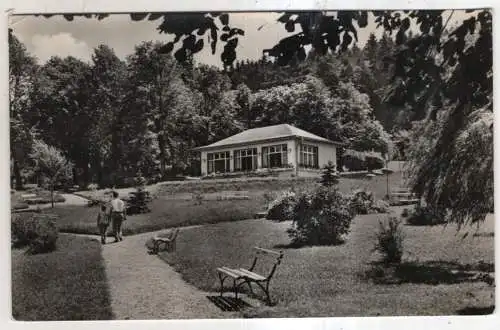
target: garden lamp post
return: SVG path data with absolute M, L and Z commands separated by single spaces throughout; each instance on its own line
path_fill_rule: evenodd
M 381 169 L 382 172 L 386 174 L 386 184 L 387 198 L 388 200 L 390 196 L 389 193 L 390 193 L 389 188 L 389 174 L 393 173 L 394 172 L 393 170 L 386 167 L 385 167 Z

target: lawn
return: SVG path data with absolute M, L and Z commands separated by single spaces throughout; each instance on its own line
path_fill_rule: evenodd
M 163 182 L 145 187 L 150 191 L 153 196 L 163 199 L 184 199 L 191 198 L 193 193 L 212 194 L 224 193 L 229 191 L 234 192 L 245 192 L 251 197 L 255 196 L 260 197 L 267 192 L 287 190 L 292 188 L 301 189 L 310 189 L 318 185 L 319 178 L 251 178 L 223 179 L 188 181 L 168 182 Z M 360 177 L 341 177 L 338 187 L 343 193 L 349 193 L 356 189 L 366 189 L 372 191 L 377 199 L 383 198 L 387 192 L 386 181 L 386 176 L 379 176 L 369 179 L 364 174 Z M 95 191 L 80 191 L 75 194 L 87 198 L 103 198 L 108 189 L 102 189 Z M 389 180 L 390 186 L 397 186 L 404 185 L 403 178 L 401 172 L 396 172 L 389 175 Z M 123 198 L 129 194 L 134 188 L 122 188 L 117 190 Z
M 480 269 L 492 271 L 494 259 L 493 216 L 489 217 L 487 223 L 477 232 L 471 229 L 471 234 L 463 238 L 464 231 L 457 234 L 455 227 L 425 227 L 403 226 L 406 234 L 404 263 L 401 268 L 412 272 L 396 272 L 398 282 L 383 281 L 372 274 L 379 256 L 372 251 L 379 220 L 387 215 L 356 216 L 346 243 L 339 246 L 307 247 L 298 249 L 286 248 L 290 241 L 285 232 L 290 223 L 279 223 L 262 220 L 251 220 L 200 227 L 185 230 L 179 234 L 176 253 L 162 253 L 161 257 L 178 271 L 186 281 L 204 290 L 215 292 L 219 287 L 215 271 L 216 267 L 224 266 L 235 267 L 248 267 L 251 260 L 251 247 L 258 246 L 284 250 L 285 256 L 270 286 L 271 294 L 277 305 L 270 307 L 259 307 L 247 309 L 243 314 L 247 317 L 316 317 L 394 315 L 444 315 L 465 313 L 476 308 L 490 310 L 494 302 L 494 287 L 480 280 L 464 274 L 461 270 Z M 441 275 L 432 280 L 434 274 Z
M 42 189 L 32 189 L 25 191 L 16 191 L 13 193 L 11 193 L 11 209 L 24 209 L 29 207 L 29 205 L 46 204 L 51 203 L 51 196 L 50 192 Z M 57 203 L 64 202 L 65 198 L 61 195 L 56 192 L 54 194 L 54 202 Z M 27 194 L 32 194 L 37 196 L 26 198 L 21 197 Z
M 181 226 L 197 225 L 228 221 L 234 221 L 252 218 L 256 211 L 260 211 L 264 204 L 261 198 L 242 200 L 205 201 L 200 204 L 196 204 L 193 200 L 154 199 L 150 205 L 152 212 L 143 214 L 129 216 L 123 226 L 124 235 L 129 235 Z M 94 234 L 98 234 L 98 230 L 96 224 L 96 218 L 99 209 L 97 207 L 75 206 L 59 206 L 53 209 L 43 211 L 60 215 L 57 221 L 60 231 L 65 232 Z
M 241 181 L 235 180 L 182 182 L 159 185 L 149 187 L 155 197 L 150 206 L 152 212 L 145 214 L 129 216 L 127 221 L 124 225 L 124 234 L 128 235 L 174 227 L 215 223 L 242 220 L 252 218 L 256 212 L 264 211 L 266 205 L 264 195 L 294 187 L 298 189 L 310 189 L 318 185 L 317 180 L 303 178 L 299 179 L 289 179 L 255 180 Z M 60 215 L 58 222 L 60 230 L 64 232 L 97 234 L 96 219 L 98 208 L 94 208 L 70 206 L 58 206 L 54 209 L 44 211 Z M 375 198 L 381 198 L 386 194 L 385 177 L 378 176 L 372 179 L 360 178 L 341 178 L 338 188 L 345 193 L 351 193 L 354 189 L 363 188 L 373 191 Z M 218 200 L 226 195 L 242 195 L 249 199 L 223 200 Z M 390 180 L 394 185 L 401 183 L 401 173 L 393 173 Z M 192 197 L 195 192 L 203 193 L 203 200 L 199 206 Z M 84 196 L 94 195 L 94 192 L 79 192 L 78 194 Z M 121 189 L 121 195 L 125 195 L 130 190 Z M 105 190 L 97 192 L 98 196 Z
M 112 319 L 110 300 L 103 261 L 101 254 L 101 247 L 98 242 L 87 238 L 60 235 L 57 244 L 57 250 L 51 253 L 34 255 L 25 254 L 23 250 L 12 250 L 12 314 L 15 319 L 21 321 L 66 320 L 107 320 Z

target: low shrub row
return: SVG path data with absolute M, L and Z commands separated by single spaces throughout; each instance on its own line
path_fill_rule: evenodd
M 419 226 L 429 226 L 438 225 L 446 223 L 446 212 L 442 209 L 436 209 L 429 206 L 424 206 L 418 205 L 411 211 L 403 210 L 402 216 L 407 218 L 406 222 L 410 225 Z
M 40 197 L 29 198 L 24 200 L 24 202 L 30 205 L 43 204 L 47 204 L 52 202 L 52 200 L 50 196 L 38 196 Z M 61 195 L 55 193 L 54 198 L 54 202 L 56 203 L 60 203 L 65 202 L 66 199 Z
M 389 204 L 385 201 L 381 200 L 375 201 L 372 193 L 364 190 L 355 190 L 351 196 L 343 196 L 345 202 L 354 214 L 388 213 L 389 209 Z M 275 196 L 268 196 L 268 198 L 273 197 L 275 198 L 268 205 L 267 215 L 266 218 L 270 220 L 281 221 L 292 220 L 294 217 L 294 209 L 299 200 L 300 196 L 291 191 L 284 191 L 281 195 Z
M 381 200 L 375 201 L 374 198 L 373 193 L 365 190 L 355 190 L 350 198 L 349 202 L 350 206 L 356 214 L 386 213 L 388 212 L 389 208 L 389 204 L 385 201 Z
M 56 243 L 58 236 L 58 229 L 56 223 L 57 216 L 48 214 L 36 213 L 26 213 L 22 214 L 13 214 L 11 219 L 11 238 L 13 247 L 19 248 L 27 246 L 29 253 L 34 254 L 50 252 L 56 249 Z
M 373 152 L 363 152 L 347 149 L 342 156 L 342 166 L 346 168 L 351 171 L 360 171 L 367 170 L 371 171 L 377 169 L 384 168 L 385 161 L 379 153 Z

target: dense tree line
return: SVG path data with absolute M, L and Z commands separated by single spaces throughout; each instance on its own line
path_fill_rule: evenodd
M 160 20 L 158 31 L 176 36 L 173 41 L 159 46 L 156 53 L 174 57 L 182 67 L 180 76 L 195 110 L 190 129 L 178 139 L 174 128 L 169 131 L 157 128 L 165 118 L 180 118 L 165 109 L 163 92 L 154 89 L 155 84 L 134 85 L 133 81 L 142 77 L 140 62 L 125 61 L 125 80 L 122 93 L 113 93 L 121 102 L 113 109 L 114 127 L 110 145 L 111 152 L 94 167 L 112 164 L 105 173 L 125 173 L 139 169 L 164 169 L 186 171 L 195 163 L 188 151 L 173 156 L 172 151 L 189 150 L 188 144 L 205 144 L 244 128 L 287 119 L 293 124 L 316 123 L 302 128 L 332 136 L 360 132 L 371 137 L 366 139 L 351 134 L 347 147 L 360 149 L 368 146 L 382 152 L 391 146 L 383 142 L 384 133 L 376 119 L 395 136 L 397 158 L 409 157 L 413 189 L 433 207 L 451 211 L 449 219 L 460 223 L 484 219 L 484 214 L 493 209 L 492 32 L 492 15 L 489 9 L 464 11 L 468 16 L 452 26 L 448 24 L 455 11 L 432 10 L 372 11 L 376 25 L 386 33 L 379 42 L 372 35 L 362 51 L 355 47 L 358 30 L 367 27 L 369 12 L 361 11 L 283 13 L 277 20 L 291 35 L 282 39 L 272 48 L 264 50 L 264 58 L 256 62 L 237 63 L 236 45 L 245 32 L 230 25 L 230 13 L 195 13 L 181 16 L 173 13 L 131 13 L 132 20 Z M 94 179 L 95 173 L 90 160 L 92 135 L 83 129 L 94 117 L 89 103 L 95 93 L 75 87 L 81 82 L 86 87 L 93 80 L 81 78 L 93 67 L 74 59 L 52 59 L 49 64 L 38 67 L 24 50 L 23 54 L 11 53 L 11 102 L 12 159 L 14 176 L 19 177 L 29 161 L 24 155 L 32 140 L 40 137 L 61 148 L 76 165 L 75 178 Z M 225 49 L 221 54 L 224 71 L 195 65 L 192 56 L 206 46 L 214 52 L 219 40 Z M 328 112 L 327 101 L 336 98 L 350 104 L 344 108 L 367 109 L 358 113 L 347 113 L 356 120 L 342 125 L 342 104 Z M 69 131 L 58 136 L 47 136 L 56 122 L 67 124 Z M 305 99 L 313 105 L 307 114 L 316 120 L 304 121 L 299 114 Z M 320 126 L 325 118 L 335 119 L 339 130 Z M 40 88 L 54 74 L 61 74 L 60 82 Z M 89 18 L 104 19 L 108 14 L 84 14 Z M 69 114 L 77 124 L 60 119 Z M 52 92 L 54 97 L 44 100 L 45 92 Z M 11 44 L 23 50 L 22 45 L 11 40 Z M 207 46 L 202 38 L 206 35 L 210 37 Z M 132 57 L 140 55 L 141 44 Z M 65 15 L 66 19 L 73 20 L 75 15 Z M 164 78 L 157 77 L 156 82 L 161 84 Z M 49 108 L 49 116 L 40 110 Z M 41 112 L 43 120 L 35 120 Z M 306 46 L 313 49 L 306 55 Z M 165 146 L 159 149 L 160 140 Z
M 284 123 L 288 123 L 330 139 L 344 142 L 346 147 L 361 151 L 376 151 L 386 155 L 391 149 L 390 137 L 375 117 L 373 102 L 366 91 L 369 87 L 359 85 L 364 79 L 351 73 L 364 64 L 362 51 L 358 49 L 342 56 L 332 55 L 321 57 L 311 52 L 306 62 L 296 61 L 285 66 L 279 65 L 266 58 L 256 61 L 239 62 L 231 71 L 191 62 L 180 62 L 170 53 L 164 53 L 165 42 L 143 42 L 135 47 L 135 51 L 124 60 L 119 59 L 111 48 L 102 44 L 94 50 L 90 64 L 73 57 L 53 57 L 43 64 L 38 64 L 11 32 L 11 123 L 13 178 L 17 182 L 33 174 L 33 165 L 27 157 L 33 141 L 41 140 L 60 150 L 73 164 L 73 182 L 80 184 L 121 185 L 125 178 L 135 176 L 138 171 L 148 177 L 160 179 L 179 174 L 199 174 L 199 158 L 191 151 L 194 147 L 211 143 L 248 128 Z

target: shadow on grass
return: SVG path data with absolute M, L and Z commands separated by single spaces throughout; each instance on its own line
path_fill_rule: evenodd
M 366 278 L 373 280 L 376 284 L 402 284 L 407 283 L 436 285 L 441 284 L 455 284 L 465 282 L 485 282 L 490 285 L 494 285 L 494 278 L 490 275 L 494 270 L 494 264 L 490 263 L 480 262 L 474 265 L 468 264 L 463 265 L 455 262 L 433 261 L 429 262 L 405 262 L 395 265 L 388 265 L 381 263 L 373 263 L 371 268 L 364 274 Z
M 251 307 L 251 305 L 239 298 L 223 296 L 207 296 L 208 301 L 209 300 L 215 305 L 223 311 L 227 312 L 231 312 L 240 311 L 245 308 L 247 307 Z
M 495 306 L 493 304 L 492 306 L 484 307 L 467 307 L 459 310 L 458 313 L 460 315 L 489 315 L 494 313 Z
M 340 239 L 333 242 L 323 243 L 299 242 L 293 240 L 288 243 L 284 244 L 283 243 L 274 245 L 273 248 L 276 249 L 297 249 L 310 247 L 317 246 L 339 246 L 345 244 L 346 241 L 344 239 Z
M 474 232 L 473 237 L 494 237 L 494 233 L 492 232 L 487 232 L 485 233 L 475 233 Z

